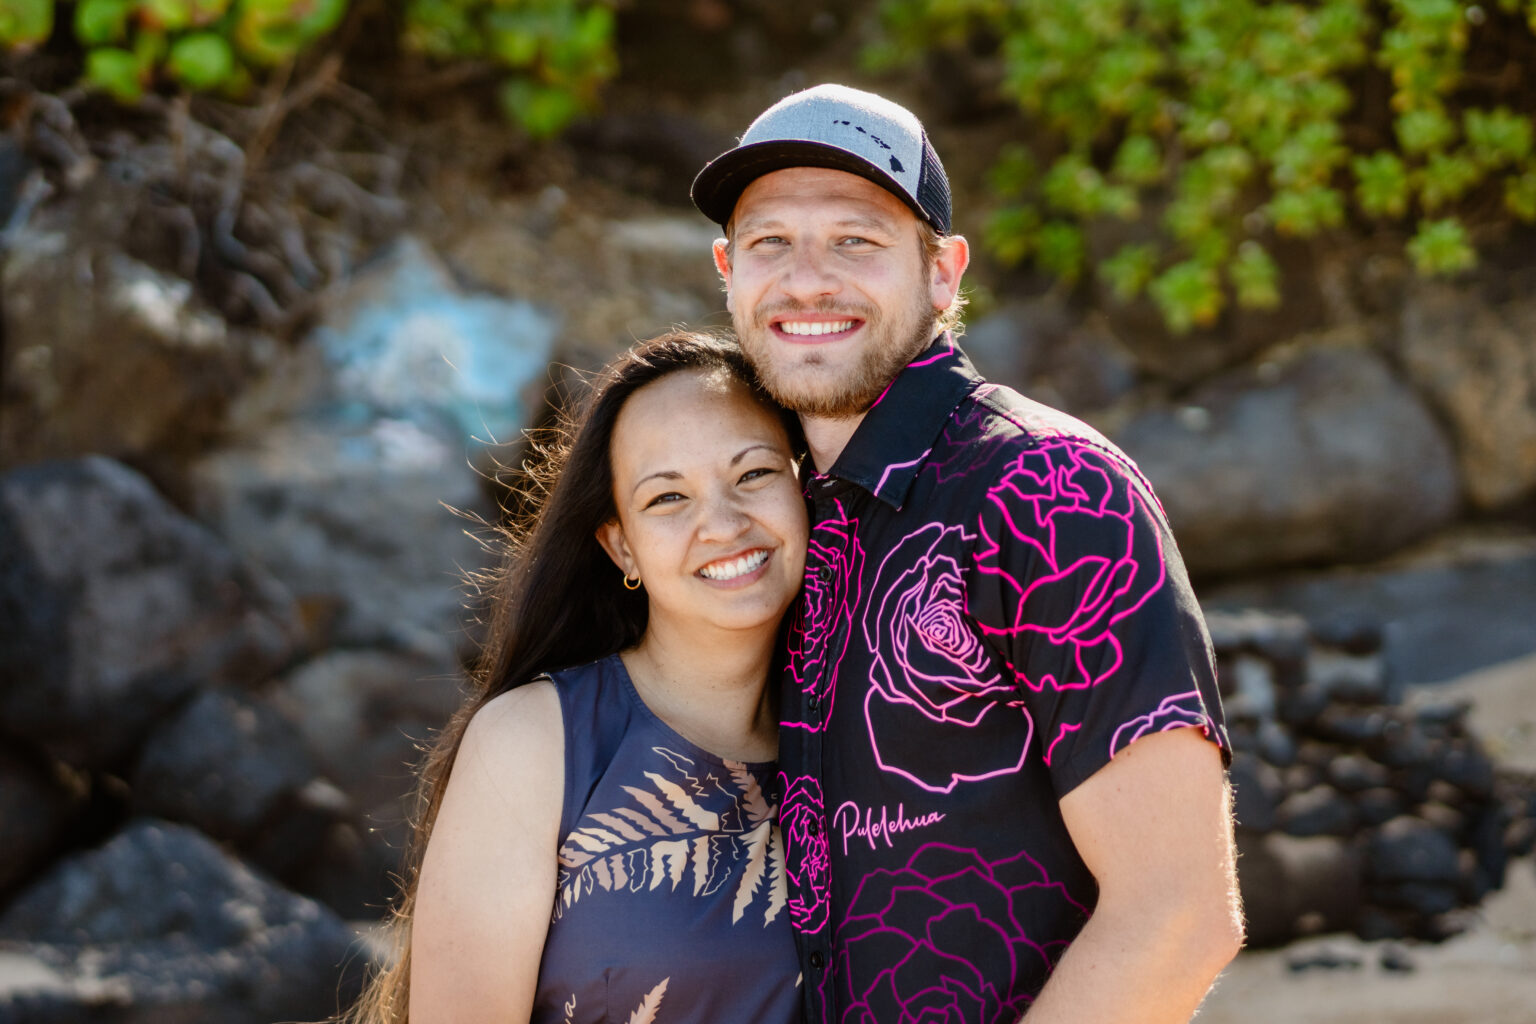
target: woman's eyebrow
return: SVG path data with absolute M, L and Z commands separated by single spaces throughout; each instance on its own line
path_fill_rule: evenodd
M 728 465 L 736 466 L 751 453 L 758 450 L 764 450 L 776 454 L 782 454 L 781 448 L 767 442 L 759 442 L 747 446 L 733 456 Z M 646 482 L 657 479 L 670 480 L 682 479 L 683 474 L 676 470 L 669 469 L 657 471 L 649 474 L 637 481 L 632 489 L 632 493 L 640 488 Z
M 662 470 L 651 473 L 637 481 L 632 489 L 632 494 L 640 488 L 645 482 L 655 479 L 676 480 L 682 478 L 682 474 L 675 470 Z
M 748 446 L 736 454 L 730 461 L 730 466 L 735 466 L 745 458 L 751 452 L 757 450 L 766 450 L 776 454 L 780 454 L 780 450 L 774 445 L 764 442 L 760 442 Z

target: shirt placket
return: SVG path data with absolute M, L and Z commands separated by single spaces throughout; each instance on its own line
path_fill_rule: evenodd
M 824 778 L 824 741 L 829 704 L 821 695 L 830 693 L 836 667 L 829 656 L 829 651 L 840 650 L 845 627 L 835 617 L 836 627 L 818 636 L 819 648 L 808 661 L 819 666 L 820 677 L 808 688 L 803 710 L 807 724 L 813 727 L 804 731 L 804 766 L 819 778 Z M 810 969 L 806 980 L 810 989 L 822 989 L 829 981 L 828 975 L 833 971 L 832 936 L 837 922 L 829 920 L 827 928 L 805 938 L 802 948 L 805 964 Z M 839 510 L 834 498 L 852 488 L 834 478 L 819 478 L 811 486 L 813 524 L 823 522 L 836 516 Z M 838 567 L 827 563 L 820 550 L 808 554 L 806 569 L 807 583 L 813 578 L 823 587 L 832 587 Z M 818 839 L 827 836 L 826 808 L 822 807 L 811 825 Z M 813 998 L 810 1002 L 812 1024 L 817 1024 L 821 1008 L 820 1002 Z

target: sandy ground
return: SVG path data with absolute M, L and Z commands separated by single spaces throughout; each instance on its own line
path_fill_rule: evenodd
M 1490 897 L 1479 910 L 1476 927 L 1440 945 L 1365 943 L 1349 935 L 1311 939 L 1279 950 L 1244 953 L 1227 969 L 1196 1019 L 1199 1024 L 1280 1024 L 1533 1024 L 1536 1020 L 1536 865 L 1527 857 L 1513 864 L 1504 889 Z M 1360 961 L 1357 967 L 1291 969 L 1291 962 L 1324 951 Z M 1413 971 L 1391 971 L 1382 965 L 1383 953 L 1403 952 Z
M 1227 969 L 1197 1018 L 1199 1024 L 1475 1024 L 1536 1024 L 1536 863 L 1529 856 L 1511 864 L 1504 888 L 1483 902 L 1469 931 L 1440 945 L 1364 943 L 1351 936 L 1319 937 L 1275 951 L 1245 952 Z M 1454 698 L 1471 701 L 1468 724 L 1504 769 L 1536 773 L 1536 655 L 1506 662 L 1444 684 L 1413 689 L 1409 702 Z M 1290 964 L 1325 951 L 1337 959 L 1358 961 L 1358 966 L 1293 970 Z M 1388 971 L 1381 962 L 1396 951 L 1404 951 L 1413 971 Z

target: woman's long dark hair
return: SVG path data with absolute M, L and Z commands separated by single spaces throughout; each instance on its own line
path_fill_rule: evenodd
M 411 921 L 420 866 L 462 737 L 470 718 L 491 699 L 542 674 L 596 660 L 636 644 L 645 632 L 648 610 L 644 590 L 626 590 L 619 570 L 596 539 L 598 528 L 615 518 L 610 451 L 615 422 L 629 397 L 644 386 L 678 371 L 723 370 L 751 388 L 767 405 L 777 408 L 760 388 L 736 343 L 708 334 L 676 330 L 637 345 L 605 366 L 574 416 L 565 412 L 525 466 L 530 482 L 523 496 L 528 505 L 520 521 L 501 532 L 508 549 L 502 568 L 489 579 L 487 637 L 468 698 L 442 732 L 420 766 L 418 815 L 402 878 L 401 895 L 389 924 L 395 946 L 395 959 L 373 978 L 357 1004 L 340 1019 L 355 1024 L 405 1024 L 408 1020 Z M 799 426 L 792 414 L 780 411 L 795 448 L 801 448 Z

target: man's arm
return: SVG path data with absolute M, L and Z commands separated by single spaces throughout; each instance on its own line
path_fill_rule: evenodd
M 1194 728 L 1178 728 L 1137 739 L 1060 801 L 1063 817 L 1078 851 L 1098 882 L 1100 896 L 1093 915 L 1063 956 L 1024 1020 L 1028 1023 L 1119 1024 L 1182 1024 L 1192 1017 L 1219 972 L 1239 952 L 1244 936 L 1236 876 L 1229 793 L 1218 749 Z

